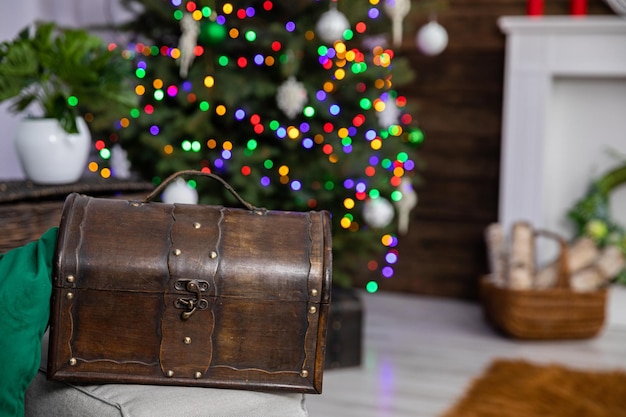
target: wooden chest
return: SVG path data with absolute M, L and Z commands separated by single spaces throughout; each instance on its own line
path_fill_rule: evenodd
M 331 242 L 329 214 L 325 212 L 281 212 L 255 208 L 243 209 L 210 206 L 114 200 L 71 194 L 64 205 L 54 268 L 48 375 L 51 379 L 77 382 L 162 384 L 321 393 L 331 282 Z

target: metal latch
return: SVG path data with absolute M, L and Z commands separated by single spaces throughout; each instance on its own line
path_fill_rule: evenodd
M 191 297 L 181 297 L 176 299 L 174 307 L 187 310 L 181 313 L 181 319 L 186 320 L 188 319 L 194 314 L 196 310 L 204 310 L 208 308 L 209 304 L 207 300 L 202 297 L 202 293 L 208 291 L 209 287 L 209 283 L 203 280 L 187 279 L 181 279 L 175 282 L 175 289 L 179 291 L 186 291 L 194 295 Z

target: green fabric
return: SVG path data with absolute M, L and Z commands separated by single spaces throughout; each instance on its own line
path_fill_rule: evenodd
M 45 232 L 39 240 L 0 255 L 0 417 L 24 416 L 24 396 L 27 388 L 38 370 L 41 359 L 41 341 L 48 323 L 50 313 L 51 279 L 52 264 L 56 243 L 58 228 L 54 227 Z

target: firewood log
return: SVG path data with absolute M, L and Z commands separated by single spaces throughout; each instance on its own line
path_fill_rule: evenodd
M 505 237 L 502 225 L 498 223 L 492 223 L 485 228 L 485 237 L 487 248 L 487 252 L 490 269 L 490 278 L 495 285 L 504 286 L 505 282 L 505 274 L 506 248 Z
M 571 275 L 591 265 L 599 254 L 599 249 L 593 240 L 588 237 L 582 237 L 577 239 L 568 246 L 567 257 L 567 268 Z M 558 270 L 558 261 L 555 261 L 539 269 L 534 280 L 534 288 L 539 289 L 551 288 L 556 285 Z
M 512 235 L 508 266 L 507 286 L 512 289 L 527 289 L 531 288 L 534 274 L 534 233 L 532 227 L 526 222 L 515 222 L 512 227 Z
M 572 274 L 570 284 L 573 291 L 580 292 L 594 291 L 608 284 L 611 279 L 625 266 L 626 261 L 622 252 L 617 246 L 606 246 L 602 251 L 593 264 Z

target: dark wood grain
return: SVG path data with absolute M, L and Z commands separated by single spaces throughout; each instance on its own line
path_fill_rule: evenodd
M 425 166 L 421 173 L 424 183 L 418 187 L 419 204 L 412 214 L 412 221 L 408 235 L 402 237 L 399 244 L 400 260 L 394 277 L 388 280 L 370 276 L 366 271 L 357 280 L 359 286 L 374 277 L 383 289 L 460 298 L 477 298 L 479 277 L 487 271 L 486 256 L 482 233 L 486 225 L 498 219 L 499 176 L 505 49 L 505 37 L 496 24 L 500 16 L 526 14 L 526 0 L 450 0 L 442 4 L 437 20 L 447 29 L 449 37 L 448 48 L 439 56 L 425 56 L 416 49 L 413 34 L 428 20 L 429 12 L 413 1 L 413 13 L 407 18 L 405 36 L 398 53 L 408 58 L 416 74 L 415 81 L 400 90 L 416 109 L 415 116 L 424 132 L 426 139 L 421 149 L 417 151 Z M 568 0 L 545 1 L 545 15 L 568 15 L 570 4 Z M 588 14 L 614 14 L 602 0 L 588 0 Z
M 326 212 L 305 213 L 235 209 L 218 206 L 134 202 L 118 199 L 95 198 L 72 193 L 66 201 L 62 214 L 52 276 L 53 285 L 48 377 L 55 380 L 97 383 L 140 383 L 321 393 L 331 286 L 330 215 Z

